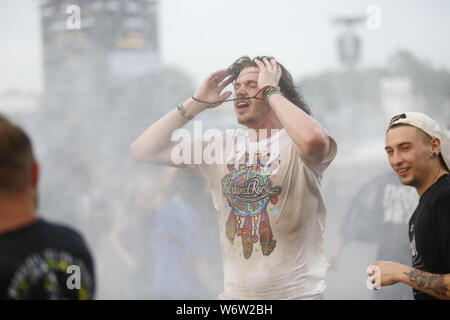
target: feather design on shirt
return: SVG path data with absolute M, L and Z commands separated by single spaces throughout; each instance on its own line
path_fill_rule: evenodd
M 271 254 L 274 249 L 276 245 L 276 240 L 273 239 L 273 236 L 269 221 L 269 218 L 266 210 L 263 210 L 260 215 L 259 234 L 260 242 L 263 255 L 267 256 Z
M 235 236 L 238 223 L 238 221 L 235 210 L 233 209 L 232 209 L 229 215 L 226 225 L 226 235 L 229 240 L 230 240 L 232 244 L 234 241 Z
M 253 230 L 252 225 L 253 227 L 252 220 L 253 220 L 251 216 L 246 216 L 244 222 L 244 224 L 242 230 L 242 241 L 244 257 L 247 259 L 251 256 L 253 248 L 253 236 L 252 234 Z

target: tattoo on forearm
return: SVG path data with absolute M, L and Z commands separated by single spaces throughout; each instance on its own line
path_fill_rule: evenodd
M 439 296 L 447 296 L 449 290 L 445 282 L 443 275 L 434 275 L 436 274 L 427 275 L 420 271 L 416 270 L 412 270 L 411 272 L 404 272 L 405 276 L 406 274 L 412 282 L 416 282 L 419 288 L 428 289 L 435 293 Z

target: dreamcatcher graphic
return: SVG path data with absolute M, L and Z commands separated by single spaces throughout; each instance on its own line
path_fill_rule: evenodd
M 269 203 L 276 204 L 278 200 L 278 196 L 282 190 L 281 186 L 273 186 L 271 178 L 271 173 L 278 167 L 279 161 L 276 166 L 272 163 L 269 164 L 264 161 L 270 157 L 270 154 L 261 159 L 259 154 L 256 155 L 256 161 L 250 165 L 248 162 L 248 152 L 244 156 L 244 162 L 239 164 L 237 167 L 233 164 L 228 164 L 228 173 L 222 178 L 222 191 L 227 200 L 231 210 L 226 225 L 226 237 L 233 243 L 236 235 L 242 237 L 243 255 L 247 260 L 251 257 L 253 249 L 253 244 L 259 241 L 263 255 L 267 256 L 272 253 L 276 245 L 276 241 L 273 237 L 268 214 L 266 209 Z

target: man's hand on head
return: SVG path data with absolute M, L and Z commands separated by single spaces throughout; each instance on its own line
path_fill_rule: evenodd
M 278 87 L 279 81 L 282 75 L 282 71 L 280 66 L 274 58 L 270 59 L 265 58 L 261 61 L 255 58 L 254 61 L 259 68 L 258 86 L 260 89 L 269 86 Z
M 212 73 L 204 80 L 194 93 L 193 97 L 199 100 L 204 101 L 205 109 L 208 107 L 216 107 L 222 103 L 221 101 L 226 100 L 232 93 L 231 91 L 227 91 L 221 94 L 222 90 L 230 84 L 232 80 L 229 76 L 229 70 L 227 67 L 226 69 L 222 69 Z

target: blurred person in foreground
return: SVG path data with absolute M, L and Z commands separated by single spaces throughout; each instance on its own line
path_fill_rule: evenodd
M 322 175 L 336 155 L 336 143 L 318 122 L 314 120 L 299 91 L 294 85 L 290 73 L 274 59 L 269 57 L 258 57 L 254 59 L 244 56 L 235 61 L 231 67 L 213 73 L 205 79 L 193 95 L 146 130 L 130 147 L 135 159 L 156 164 L 192 169 L 206 179 L 219 220 L 220 238 L 224 270 L 224 291 L 219 297 L 223 299 L 322 299 L 325 288 L 325 276 L 328 266 L 323 245 L 326 211 L 320 188 Z M 218 133 L 208 140 L 204 135 L 200 141 L 195 138 L 177 144 L 171 138 L 172 133 L 183 126 L 197 114 L 221 104 L 233 93 L 221 91 L 233 82 L 235 92 L 234 107 L 238 123 L 246 126 L 246 130 Z M 192 144 L 194 148 L 194 164 L 190 157 Z M 183 155 L 183 161 L 176 157 L 180 152 L 180 148 Z M 196 152 L 198 146 L 204 151 Z M 216 157 L 210 161 L 212 153 Z M 233 143 L 224 145 L 227 140 Z M 198 156 L 201 161 L 195 161 Z
M 407 266 L 399 263 L 386 261 L 378 262 L 368 268 L 369 281 L 375 289 L 400 282 L 412 286 L 414 299 L 418 300 L 441 299 L 450 299 L 450 176 L 449 172 L 450 160 L 447 147 L 448 139 L 443 135 L 438 123 L 423 113 L 409 112 L 396 116 L 391 119 L 386 135 L 386 150 L 389 162 L 392 168 L 398 176 L 402 184 L 413 186 L 420 197 L 418 205 L 411 217 L 409 223 L 409 236 L 412 255 L 412 267 Z
M 31 141 L 25 132 L 0 114 L 0 299 L 24 300 L 29 299 L 50 300 L 69 299 L 93 299 L 95 287 L 93 262 L 89 250 L 80 234 L 67 227 L 56 225 L 39 218 L 37 213 L 38 199 L 39 166 L 33 153 Z

